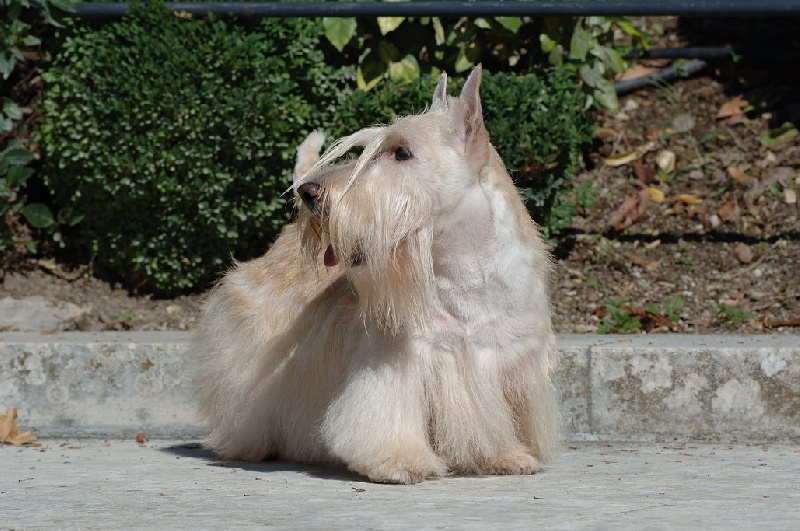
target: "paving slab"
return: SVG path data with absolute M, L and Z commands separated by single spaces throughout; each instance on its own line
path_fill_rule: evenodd
M 796 529 L 800 520 L 800 444 L 758 445 L 660 442 L 644 443 L 569 443 L 535 476 L 447 477 L 410 486 L 376 485 L 349 473 L 282 462 L 247 463 L 218 461 L 193 440 L 156 440 L 140 445 L 133 440 L 45 439 L 41 448 L 0 447 L 0 511 L 3 527 L 14 529 L 158 529 L 214 529 L 278 527 L 290 529 L 395 528 L 496 529 Z

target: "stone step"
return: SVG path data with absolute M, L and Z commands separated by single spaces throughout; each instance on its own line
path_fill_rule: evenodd
M 566 435 L 573 440 L 648 440 L 659 438 L 760 441 L 779 440 L 800 440 L 800 337 L 791 335 L 769 336 L 636 335 L 630 336 L 562 335 L 562 358 L 557 375 Z M 127 436 L 139 432 L 162 437 L 201 435 L 204 431 L 194 409 L 191 380 L 192 361 L 187 350 L 190 334 L 178 332 L 29 333 L 7 332 L 0 334 L 0 413 L 10 406 L 18 408 L 20 426 L 42 437 Z

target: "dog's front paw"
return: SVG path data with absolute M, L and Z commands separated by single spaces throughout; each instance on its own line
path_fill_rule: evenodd
M 536 473 L 540 469 L 539 461 L 534 457 L 525 451 L 513 451 L 499 456 L 488 464 L 484 473 L 496 475 L 528 475 Z
M 414 484 L 422 481 L 430 477 L 442 475 L 444 472 L 443 468 L 437 463 L 425 460 L 405 458 L 389 459 L 367 471 L 367 475 L 370 480 L 377 483 L 406 484 Z

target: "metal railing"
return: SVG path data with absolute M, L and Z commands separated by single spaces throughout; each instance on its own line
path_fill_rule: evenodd
M 211 13 L 243 17 L 334 17 L 423 16 L 455 17 L 500 16 L 569 16 L 586 15 L 611 16 L 800 16 L 800 1 L 796 0 L 609 0 L 491 1 L 487 0 L 469 1 L 439 1 L 373 2 L 210 2 L 196 3 L 178 2 L 165 4 L 169 9 L 199 16 Z M 129 9 L 130 3 L 78 3 L 72 16 L 87 19 L 110 19 L 121 18 Z

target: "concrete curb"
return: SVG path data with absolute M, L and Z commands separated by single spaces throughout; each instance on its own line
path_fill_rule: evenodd
M 573 439 L 602 440 L 644 440 L 671 437 L 689 439 L 800 440 L 800 336 L 688 336 L 680 335 L 618 336 L 562 335 L 562 359 L 557 376 L 567 436 Z M 18 408 L 20 425 L 42 436 L 127 436 L 143 430 L 147 435 L 172 437 L 202 434 L 203 430 L 195 413 L 191 388 L 191 360 L 187 352 L 189 333 L 172 332 L 87 333 L 79 332 L 48 334 L 9 332 L 0 334 L 0 412 L 11 406 Z

